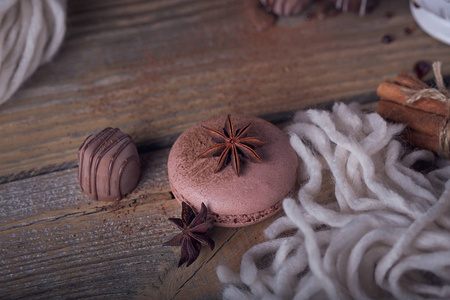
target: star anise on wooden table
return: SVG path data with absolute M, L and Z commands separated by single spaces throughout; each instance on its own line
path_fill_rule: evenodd
M 245 137 L 245 134 L 252 124 L 250 123 L 235 131 L 230 115 L 228 115 L 223 129 L 224 133 L 214 129 L 203 126 L 203 128 L 210 133 L 217 144 L 207 149 L 198 156 L 203 157 L 220 155 L 216 168 L 213 173 L 216 173 L 223 169 L 227 163 L 231 160 L 233 168 L 237 176 L 239 177 L 240 169 L 240 160 L 239 155 L 253 162 L 261 163 L 262 160 L 255 151 L 254 149 L 267 143 L 255 137 Z
M 207 234 L 213 227 L 213 221 L 207 218 L 207 207 L 202 202 L 200 212 L 196 215 L 191 207 L 186 203 L 182 201 L 182 209 L 181 218 L 169 218 L 169 220 L 175 224 L 182 232 L 178 234 L 168 241 L 162 244 L 165 246 L 181 246 L 181 256 L 177 266 L 179 267 L 187 261 L 186 267 L 190 265 L 198 258 L 200 252 L 201 246 L 209 246 L 212 251 L 214 249 L 215 243 Z

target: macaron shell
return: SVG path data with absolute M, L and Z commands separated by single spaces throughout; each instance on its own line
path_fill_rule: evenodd
M 281 207 L 281 201 L 289 195 L 295 185 L 298 161 L 296 153 L 290 145 L 287 135 L 273 124 L 259 118 L 237 114 L 232 114 L 231 119 L 236 130 L 251 122 L 252 124 L 247 132 L 246 136 L 259 138 L 267 143 L 255 150 L 264 162 L 254 163 L 241 157 L 241 168 L 239 178 L 235 173 L 231 165 L 226 165 L 219 173 L 214 173 L 219 157 L 211 157 L 199 158 L 198 156 L 204 151 L 215 144 L 212 138 L 202 126 L 208 127 L 222 131 L 226 120 L 226 116 L 209 120 L 195 125 L 183 133 L 174 144 L 169 155 L 168 167 L 169 179 L 174 194 L 179 201 L 184 201 L 198 210 L 203 201 L 215 217 L 215 225 L 229 227 L 246 226 L 260 221 L 276 213 Z

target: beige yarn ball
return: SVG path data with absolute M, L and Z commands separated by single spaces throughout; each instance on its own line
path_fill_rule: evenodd
M 63 40 L 66 28 L 66 0 L 0 0 L 0 105 L 7 101 L 18 89 L 23 82 L 41 65 L 51 60 L 59 48 Z

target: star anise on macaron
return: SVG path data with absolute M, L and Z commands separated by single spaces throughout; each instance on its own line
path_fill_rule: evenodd
M 262 160 L 255 151 L 254 149 L 264 145 L 266 142 L 254 137 L 246 137 L 246 134 L 252 123 L 250 123 L 235 131 L 230 115 L 228 114 L 223 131 L 223 133 L 217 130 L 203 126 L 204 129 L 211 135 L 216 143 L 215 145 L 207 149 L 198 156 L 200 157 L 215 156 L 219 155 L 219 160 L 213 173 L 216 173 L 223 169 L 230 160 L 237 176 L 239 177 L 241 161 L 240 156 L 241 156 L 253 162 L 258 163 L 262 162 Z
M 191 207 L 186 203 L 182 201 L 182 209 L 181 218 L 169 218 L 169 220 L 175 224 L 182 232 L 178 234 L 168 241 L 162 244 L 165 246 L 181 246 L 181 256 L 177 266 L 179 267 L 187 261 L 186 267 L 190 265 L 198 258 L 200 252 L 201 246 L 207 246 L 212 250 L 214 249 L 215 243 L 207 234 L 213 227 L 213 221 L 207 218 L 207 209 L 204 203 L 201 204 L 200 212 L 196 215 Z

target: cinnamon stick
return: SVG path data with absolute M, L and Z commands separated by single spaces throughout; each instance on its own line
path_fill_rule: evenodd
M 436 153 L 438 152 L 439 146 L 439 139 L 437 135 L 430 135 L 423 133 L 424 132 L 414 130 L 410 128 L 407 128 L 402 134 L 403 139 L 410 142 L 412 144 L 417 147 L 430 150 L 435 152 Z
M 438 136 L 438 134 L 442 128 L 445 121 L 445 117 L 431 113 L 412 108 L 408 106 L 404 105 L 400 105 L 396 102 L 384 99 L 381 99 L 377 107 L 377 113 L 385 118 L 398 123 L 406 124 L 410 128 L 428 135 L 434 135 Z
M 411 88 L 416 89 L 423 89 L 428 88 L 428 85 L 419 79 L 412 75 L 404 71 L 403 72 L 395 77 L 394 82 L 400 85 Z
M 397 103 L 401 105 L 405 105 L 410 96 L 403 90 L 410 87 L 404 86 L 394 82 L 384 81 L 379 85 L 377 90 L 377 94 L 380 98 L 389 100 Z M 428 98 L 424 98 L 416 102 L 408 105 L 409 106 L 416 109 L 430 113 L 432 113 L 443 116 L 447 116 L 447 108 L 445 104 L 436 100 Z
M 422 81 L 408 73 L 404 72 L 395 77 L 395 81 L 382 81 L 377 90 L 377 94 L 381 99 L 378 104 L 377 111 L 383 117 L 394 122 L 405 124 L 407 127 L 403 134 L 404 139 L 419 147 L 431 150 L 443 157 L 450 158 L 450 133 L 449 108 L 447 105 L 449 101 L 443 82 L 440 70 L 440 63 L 434 63 L 433 67 L 438 87 L 438 89 L 433 89 L 429 87 Z

